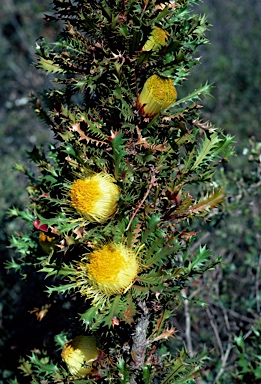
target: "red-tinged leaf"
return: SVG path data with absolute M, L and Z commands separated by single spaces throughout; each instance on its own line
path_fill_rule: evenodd
M 196 231 L 188 232 L 184 232 L 186 231 L 182 232 L 180 235 L 180 238 L 186 241 L 189 241 L 193 236 L 197 235 L 197 232 Z
M 200 200 L 200 201 L 189 208 L 189 211 L 195 213 L 199 213 L 204 211 L 208 211 L 211 208 L 213 208 L 219 205 L 223 201 L 224 197 L 223 191 L 220 189 L 211 194 L 206 196 L 201 199 Z
M 48 225 L 46 224 L 41 224 L 40 220 L 38 219 L 36 219 L 33 223 L 34 227 L 38 230 L 40 230 L 44 232 L 48 232 Z
M 74 123 L 71 128 L 68 129 L 72 130 L 70 131 L 77 132 L 80 136 L 79 140 L 82 141 L 82 140 L 86 140 L 87 143 L 91 142 L 98 146 L 99 145 L 107 145 L 107 143 L 103 141 L 99 140 L 86 136 L 84 132 L 80 127 L 80 123 Z

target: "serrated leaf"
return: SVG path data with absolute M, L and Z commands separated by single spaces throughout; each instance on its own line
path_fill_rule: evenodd
M 213 156 L 213 150 L 217 148 L 218 144 L 221 140 L 217 132 L 216 132 L 211 135 L 210 139 L 209 140 L 204 132 L 205 138 L 193 165 L 190 170 L 194 170 L 200 165 L 204 162 L 204 160 L 212 154 Z
M 115 179 L 117 180 L 121 179 L 124 172 L 125 172 L 126 168 L 124 161 L 124 157 L 125 157 L 127 153 L 124 148 L 124 144 L 126 140 L 123 137 L 123 136 L 122 132 L 113 132 L 112 135 L 113 135 L 113 139 L 111 140 L 111 144 L 113 151 L 112 156 L 114 160 L 115 171 L 114 172 Z
M 48 72 L 49 73 L 54 73 L 52 74 L 59 73 L 64 73 L 64 70 L 57 64 L 56 64 L 51 60 L 46 59 L 42 57 L 40 57 L 39 62 L 39 67 Z
M 130 372 L 126 363 L 123 358 L 121 358 L 117 361 L 119 362 L 116 364 L 119 370 L 120 374 L 121 374 L 119 378 L 119 382 L 122 384 L 127 384 L 125 383 L 129 382 L 130 374 Z
M 155 231 L 159 223 L 160 223 L 161 217 L 160 215 L 156 215 L 154 214 L 150 217 L 149 217 L 146 223 L 146 229 L 142 232 L 141 241 L 142 244 L 146 243 L 149 237 L 155 238 Z
M 207 212 L 211 208 L 213 208 L 219 205 L 224 199 L 224 195 L 222 189 L 218 189 L 218 190 L 213 192 L 212 194 L 205 196 L 202 198 L 195 204 L 189 207 L 189 211 L 198 214 L 202 212 Z
M 9 213 L 10 217 L 19 217 L 28 222 L 30 222 L 32 223 L 35 219 L 34 213 L 33 215 L 31 211 L 27 210 L 29 209 L 20 210 L 14 207 L 14 208 L 9 209 Z
M 191 269 L 193 269 L 201 267 L 210 257 L 209 251 L 206 249 L 206 245 L 205 244 L 202 248 L 200 245 L 200 248 L 196 256 L 191 263 Z
M 89 327 L 93 329 L 98 328 L 99 326 L 102 322 L 102 320 L 99 315 L 99 311 L 97 307 L 93 306 L 90 308 L 84 313 L 80 315 L 81 318 L 84 322 L 87 328 L 88 327 Z M 94 323 L 96 327 L 92 327 Z
M 16 261 L 12 258 L 11 257 L 11 261 L 7 261 L 5 264 L 5 267 L 8 269 L 15 269 L 16 272 L 19 271 L 22 266 L 20 264 L 16 263 Z
M 62 267 L 58 267 L 55 265 L 48 265 L 50 266 L 45 266 L 38 271 L 39 272 L 43 272 L 47 273 L 46 277 L 55 276 L 71 276 L 76 274 L 75 268 L 71 267 L 73 266 L 63 265 Z
M 33 372 L 32 369 L 32 364 L 30 362 L 26 361 L 23 358 L 22 363 L 18 368 L 19 369 L 22 371 L 25 376 L 31 376 Z
M 169 107 L 170 113 L 175 113 L 175 109 L 174 108 L 180 104 L 184 103 L 193 102 L 197 100 L 200 100 L 202 96 L 206 96 L 210 94 L 210 91 L 212 86 L 206 82 L 204 85 L 199 88 L 195 90 L 191 93 L 185 97 L 176 101 L 170 109 Z
M 47 287 L 47 288 L 46 292 L 50 295 L 55 292 L 62 293 L 64 293 L 63 294 L 67 292 L 75 289 L 76 288 L 75 283 L 70 283 L 72 284 L 66 284 L 57 286 Z
M 180 249 L 181 245 L 176 241 L 171 244 L 167 245 L 164 247 L 160 247 L 159 241 L 158 239 L 154 241 L 154 242 L 148 251 L 145 263 L 145 266 L 149 268 L 153 265 L 158 263 L 159 261 L 167 259 L 169 255 L 175 255 L 178 250 Z M 150 257 L 151 253 L 153 255 Z

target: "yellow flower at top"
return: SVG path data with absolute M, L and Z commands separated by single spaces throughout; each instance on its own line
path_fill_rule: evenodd
M 96 345 L 96 341 L 95 337 L 91 336 L 84 336 L 77 336 L 72 340 L 71 340 L 64 345 L 61 356 L 64 361 L 66 362 L 69 372 L 74 376 L 82 377 L 87 375 L 91 373 L 92 367 L 92 362 L 98 358 L 99 352 Z
M 172 79 L 167 77 L 163 77 L 155 74 L 150 77 L 146 81 L 140 94 L 138 97 L 137 102 L 138 109 L 140 110 L 141 114 L 147 117 L 153 117 L 163 109 L 165 109 L 172 105 L 177 99 L 177 92 Z
M 93 298 L 93 304 L 102 302 L 104 298 L 108 297 L 115 294 L 120 294 L 127 290 L 132 284 L 138 273 L 139 265 L 136 255 L 132 250 L 121 243 L 117 243 L 111 242 L 85 256 L 79 264 L 77 269 L 79 273 L 77 277 L 77 282 L 80 287 L 80 293 L 85 296 Z
M 77 210 L 77 212 L 87 220 L 91 222 L 97 222 L 101 223 L 107 221 L 109 217 L 115 213 L 117 206 L 117 202 L 119 198 L 119 189 L 115 182 L 114 178 L 108 174 L 104 173 L 98 173 L 82 179 L 76 179 L 72 184 L 70 190 L 71 205 Z
M 169 34 L 168 32 L 161 28 L 154 26 L 150 36 L 142 48 L 142 51 L 158 51 L 161 47 L 166 45 L 166 41 L 168 40 Z

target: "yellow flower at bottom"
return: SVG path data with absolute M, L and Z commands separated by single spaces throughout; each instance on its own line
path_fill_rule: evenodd
M 136 255 L 133 251 L 121 243 L 109 243 L 87 255 L 79 264 L 79 268 L 80 272 L 78 276 L 78 285 L 80 285 L 80 291 L 82 295 L 94 298 L 93 303 L 102 302 L 103 299 L 114 294 L 120 294 L 129 288 L 138 273 L 139 265 Z
M 81 179 L 76 179 L 72 184 L 70 191 L 71 204 L 78 212 L 82 216 L 90 222 L 104 222 L 116 211 L 118 198 L 119 198 L 119 189 L 115 182 L 114 178 L 108 174 L 104 173 L 100 173 Z
M 175 87 L 171 78 L 163 77 L 155 74 L 150 77 L 146 81 L 140 94 L 138 97 L 137 104 L 141 114 L 147 117 L 153 117 L 163 109 L 167 108 L 175 102 L 177 98 L 177 92 Z
M 66 362 L 68 369 L 72 375 L 77 376 L 84 376 L 90 373 L 92 369 L 92 362 L 98 357 L 99 353 L 96 345 L 96 341 L 95 337 L 91 336 L 77 336 L 72 340 L 71 340 L 64 345 L 61 356 L 64 361 Z

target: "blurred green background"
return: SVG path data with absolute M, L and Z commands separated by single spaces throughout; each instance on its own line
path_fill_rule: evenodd
M 207 81 L 213 84 L 212 97 L 202 101 L 204 118 L 235 137 L 235 156 L 226 164 L 221 165 L 219 177 L 227 193 L 223 211 L 217 210 L 207 222 L 197 221 L 195 228 L 199 233 L 193 248 L 204 243 L 211 249 L 214 256 L 223 255 L 223 263 L 201 280 L 192 282 L 185 293 L 190 299 L 188 309 L 192 320 L 191 337 L 194 353 L 200 351 L 204 345 L 208 348 L 210 358 L 202 375 L 201 383 L 261 382 L 261 371 L 256 368 L 261 359 L 260 292 L 261 248 L 260 192 L 261 178 L 261 44 L 261 0 L 238 1 L 234 0 L 207 0 L 195 8 L 195 12 L 206 13 L 211 26 L 207 34 L 210 44 L 202 46 L 198 52 L 201 62 L 194 70 L 179 92 L 183 93 L 190 92 Z M 0 14 L 0 149 L 1 153 L 0 174 L 0 226 L 0 250 L 1 254 L 0 275 L 0 383 L 5 383 L 15 375 L 19 378 L 19 357 L 30 353 L 30 349 L 44 347 L 44 332 L 55 334 L 54 319 L 48 323 L 48 317 L 39 322 L 31 311 L 45 304 L 44 300 L 35 287 L 14 273 L 7 272 L 4 267 L 5 260 L 15 256 L 14 251 L 8 247 L 8 238 L 17 232 L 22 232 L 24 224 L 8 218 L 8 209 L 14 206 L 22 209 L 27 203 L 26 182 L 22 174 L 14 170 L 16 162 L 28 165 L 26 151 L 31 151 L 35 145 L 46 145 L 52 138 L 51 133 L 36 118 L 31 108 L 29 95 L 50 87 L 50 79 L 32 67 L 36 40 L 42 36 L 53 42 L 58 32 L 55 24 L 46 24 L 43 19 L 45 13 L 52 14 L 50 0 L 2 0 Z M 172 321 L 178 332 L 172 348 L 187 341 L 184 310 L 182 307 Z M 198 300 L 207 303 L 206 309 L 193 302 Z M 39 279 L 39 292 L 45 284 Z M 18 383 L 29 382 L 20 378 Z

